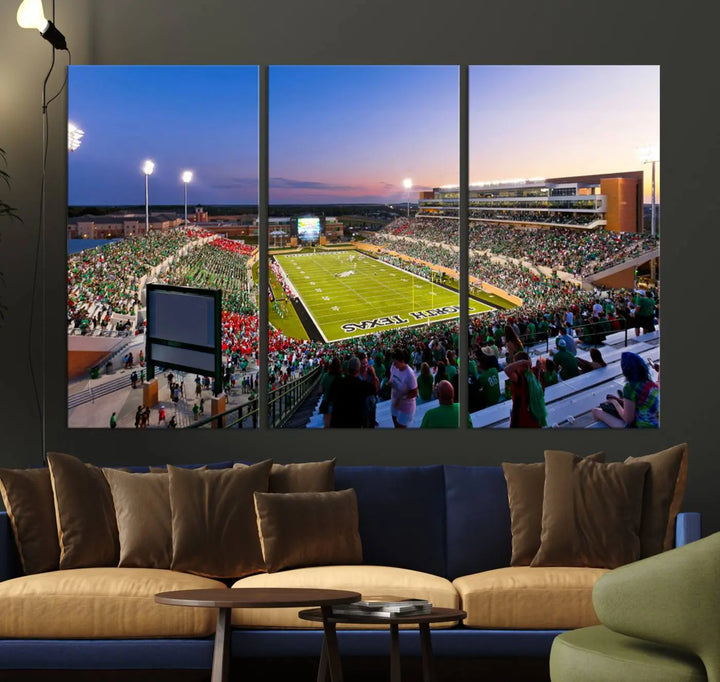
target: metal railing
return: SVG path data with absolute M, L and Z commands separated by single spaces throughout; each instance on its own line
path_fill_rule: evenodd
M 320 380 L 322 371 L 319 366 L 312 369 L 299 378 L 292 381 L 284 386 L 279 387 L 270 393 L 269 410 L 269 426 L 274 428 L 281 427 L 290 418 L 297 408 L 310 393 Z M 186 428 L 256 428 L 258 424 L 258 400 L 257 396 L 245 403 L 234 406 L 220 413 L 189 424 Z
M 621 317 L 616 319 L 620 326 L 620 330 L 612 328 L 612 322 L 605 321 L 591 322 L 579 324 L 573 327 L 573 333 L 574 337 L 578 342 L 592 346 L 599 345 L 604 342 L 606 336 L 611 335 L 620 331 L 624 331 L 624 346 L 628 347 L 628 328 L 626 319 Z M 553 337 L 549 332 L 544 332 L 545 338 L 539 340 L 537 331 L 535 341 L 531 341 L 527 333 L 520 335 L 520 339 L 524 346 L 533 346 L 544 341 L 546 345 L 546 352 L 549 352 L 551 339 L 555 339 L 562 334 L 557 333 Z M 609 323 L 610 329 L 607 328 Z
M 301 377 L 284 386 L 277 388 L 270 394 L 269 409 L 269 426 L 274 427 L 281 427 L 290 417 L 318 383 L 322 375 L 322 368 L 318 365 Z

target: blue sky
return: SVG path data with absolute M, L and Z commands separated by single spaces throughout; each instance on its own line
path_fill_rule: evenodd
M 154 159 L 157 168 L 150 180 L 150 204 L 182 204 L 181 172 L 188 168 L 195 174 L 188 196 L 189 204 L 257 203 L 258 69 L 252 66 L 72 66 L 69 78 L 69 119 L 87 133 L 79 150 L 69 155 L 69 204 L 144 204 L 143 160 Z M 269 69 L 270 203 L 301 203 L 402 202 L 408 196 L 401 183 L 406 176 L 413 180 L 412 200 L 419 190 L 458 182 L 458 67 L 450 66 L 276 66 Z M 526 177 L 545 177 L 642 169 L 637 147 L 659 143 L 660 117 L 659 66 L 470 66 L 470 182 Z M 644 193 L 649 201 L 649 165 Z

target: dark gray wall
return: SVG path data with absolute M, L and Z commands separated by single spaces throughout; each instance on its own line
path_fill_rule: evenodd
M 714 276 L 716 266 L 718 187 L 718 82 L 708 68 L 717 63 L 712 23 L 676 4 L 671 11 L 648 1 L 591 3 L 562 0 L 547 5 L 531 0 L 485 3 L 415 0 L 267 0 L 260 2 L 205 0 L 57 0 L 57 24 L 66 35 L 76 63 L 105 64 L 310 64 L 375 63 L 660 64 L 662 68 L 663 276 L 663 426 L 658 432 L 574 431 L 379 432 L 339 433 L 301 431 L 239 433 L 67 430 L 65 410 L 64 260 L 66 179 L 64 142 L 65 96 L 51 108 L 48 195 L 47 319 L 45 376 L 47 384 L 47 446 L 100 463 L 164 461 L 182 462 L 235 457 L 253 459 L 271 456 L 283 461 L 336 456 L 340 464 L 425 464 L 441 462 L 475 464 L 538 460 L 546 446 L 585 453 L 603 448 L 613 460 L 654 451 L 682 441 L 690 442 L 690 469 L 686 508 L 703 512 L 706 532 L 720 530 L 720 457 L 715 448 L 717 371 L 714 360 Z M 29 352 L 39 372 L 43 348 L 37 334 L 27 346 L 34 246 L 37 232 L 41 135 L 40 87 L 49 62 L 49 47 L 33 32 L 19 29 L 13 20 L 18 1 L 3 0 L 0 12 L 0 146 L 7 148 L 14 184 L 10 198 L 26 220 L 23 226 L 4 225 L 0 267 L 7 275 L 2 297 L 10 308 L 9 318 L 0 332 L 1 464 L 18 466 L 41 462 L 40 424 L 29 374 Z M 603 106 L 603 96 L 590 85 L 576 96 Z M 431 93 L 418 93 L 418 106 L 432 106 Z

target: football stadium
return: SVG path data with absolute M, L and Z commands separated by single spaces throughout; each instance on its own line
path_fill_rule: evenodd
M 441 187 L 419 193 L 416 213 L 396 217 L 377 230 L 345 234 L 342 221 L 313 216 L 274 221 L 268 264 L 269 358 L 258 358 L 259 258 L 257 221 L 242 227 L 244 239 L 233 238 L 233 221 L 185 223 L 178 214 L 155 215 L 147 232 L 140 216 L 84 216 L 70 221 L 69 232 L 76 237 L 112 234 L 118 238 L 99 244 L 79 238 L 79 250 L 68 255 L 68 401 L 70 426 L 125 427 L 251 427 L 257 425 L 258 367 L 267 361 L 273 426 L 320 428 L 332 425 L 333 384 L 354 375 L 371 387 L 348 425 L 363 427 L 398 427 L 393 381 L 399 366 L 415 387 L 409 427 L 432 426 L 424 415 L 458 399 L 460 370 L 467 373 L 470 420 L 473 428 L 542 427 L 570 428 L 614 426 L 613 419 L 621 419 L 608 398 L 628 389 L 628 357 L 638 358 L 640 377 L 654 387 L 645 400 L 659 402 L 659 241 L 654 224 L 645 229 L 642 170 L 551 179 L 533 178 L 470 185 L 469 358 L 459 358 L 458 187 Z M 151 283 L 222 290 L 223 401 L 219 401 L 208 377 L 165 369 L 154 404 L 145 391 L 144 336 L 147 320 L 145 285 Z M 657 404 L 643 426 L 658 426 Z

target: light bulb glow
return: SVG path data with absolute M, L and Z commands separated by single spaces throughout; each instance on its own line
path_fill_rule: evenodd
M 411 179 L 406 177 L 403 181 L 403 187 L 408 190 L 412 188 L 413 184 Z
M 153 161 L 151 160 L 146 160 L 143 165 L 142 169 L 144 174 L 147 175 L 151 175 L 154 171 L 155 165 Z
M 192 171 L 184 171 L 181 176 L 182 182 L 186 184 L 191 182 L 193 178 L 193 174 Z
M 23 0 L 17 12 L 17 21 L 20 27 L 25 28 L 36 28 L 40 33 L 44 33 L 48 26 L 48 21 L 45 17 L 42 4 L 42 0 Z

